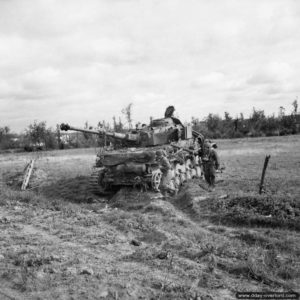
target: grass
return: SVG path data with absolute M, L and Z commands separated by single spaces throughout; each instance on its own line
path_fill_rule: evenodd
M 87 192 L 88 179 L 95 157 L 95 149 L 86 149 L 48 152 L 37 154 L 4 154 L 0 156 L 1 183 L 0 202 L 0 289 L 12 298 L 29 299 L 99 299 L 100 295 L 109 299 L 135 299 L 140 297 L 158 299 L 235 299 L 235 291 L 271 291 L 296 290 L 300 286 L 299 261 L 300 252 L 299 213 L 300 178 L 299 169 L 300 155 L 296 150 L 300 145 L 300 136 L 292 136 L 218 141 L 220 157 L 227 169 L 218 179 L 216 190 L 210 193 L 198 186 L 198 180 L 185 185 L 177 197 L 169 201 L 153 200 L 150 195 L 124 188 L 110 198 L 102 199 Z M 19 190 L 23 169 L 32 157 L 38 157 L 31 190 L 23 192 Z M 258 195 L 258 186 L 265 154 L 271 154 L 265 182 L 266 194 Z M 132 245 L 132 240 L 140 241 L 140 246 Z

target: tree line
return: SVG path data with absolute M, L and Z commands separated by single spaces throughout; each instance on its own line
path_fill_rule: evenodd
M 292 110 L 288 115 L 282 105 L 279 109 L 278 117 L 274 115 L 266 116 L 264 110 L 258 110 L 254 107 L 248 119 L 244 117 L 243 113 L 240 113 L 238 117 L 233 118 L 228 112 L 224 112 L 223 118 L 216 114 L 211 113 L 203 120 L 193 117 L 191 121 L 194 129 L 203 133 L 208 138 L 217 139 L 222 138 L 226 139 L 231 138 L 256 137 L 269 136 L 278 136 L 296 134 L 300 133 L 300 114 L 298 114 L 298 103 L 296 99 L 292 104 Z
M 205 118 L 201 120 L 196 117 L 192 117 L 191 122 L 193 129 L 198 131 L 208 138 L 214 139 L 223 138 L 235 138 L 284 135 L 297 134 L 300 132 L 300 114 L 298 114 L 298 103 L 296 99 L 292 104 L 292 110 L 288 115 L 283 107 L 280 107 L 278 115 L 266 116 L 264 111 L 253 108 L 252 112 L 247 119 L 241 112 L 236 118 L 232 117 L 229 112 L 225 112 L 223 117 L 211 113 Z M 55 128 L 47 127 L 46 121 L 35 121 L 28 126 L 22 134 L 12 133 L 8 126 L 0 127 L 0 150 L 15 149 L 29 151 L 74 148 L 95 147 L 103 146 L 110 142 L 105 137 L 79 132 L 69 132 L 65 133 L 60 131 L 59 124 Z M 126 121 L 122 121 L 121 117 L 113 117 L 112 124 L 106 121 L 98 122 L 96 127 L 91 127 L 87 121 L 82 128 L 89 129 L 96 129 L 101 128 L 107 130 L 113 130 L 119 132 L 124 132 L 129 129 L 133 129 L 132 110 L 132 102 L 121 111 Z
M 55 128 L 48 127 L 46 121 L 39 121 L 35 120 L 33 123 L 28 125 L 24 132 L 20 134 L 12 133 L 9 126 L 0 127 L 0 150 L 17 149 L 20 151 L 34 151 L 60 149 L 79 148 L 96 147 L 100 147 L 108 144 L 110 140 L 106 140 L 105 136 L 100 136 L 79 132 L 62 132 L 58 123 Z M 102 122 L 98 122 L 97 126 L 90 126 L 87 120 L 82 128 L 87 129 L 92 129 L 96 130 L 98 129 L 113 130 L 119 132 L 124 132 L 128 129 L 132 129 L 132 102 L 124 108 L 121 111 L 126 121 L 122 121 L 121 116 L 117 119 L 114 115 L 112 124 L 103 120 Z

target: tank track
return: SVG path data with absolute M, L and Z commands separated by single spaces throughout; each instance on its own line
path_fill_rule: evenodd
M 94 194 L 98 195 L 102 195 L 106 194 L 106 192 L 105 188 L 101 185 L 100 178 L 102 171 L 101 169 L 94 169 L 90 177 L 89 182 L 89 191 Z

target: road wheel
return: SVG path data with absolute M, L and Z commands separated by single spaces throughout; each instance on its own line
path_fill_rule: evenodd
M 162 174 L 160 170 L 153 172 L 151 182 L 152 189 L 155 191 L 159 191 L 159 187 L 161 183 Z

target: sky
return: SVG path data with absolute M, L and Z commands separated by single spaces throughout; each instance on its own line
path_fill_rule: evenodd
M 103 120 L 111 122 L 114 116 L 123 118 L 121 110 L 132 102 L 132 115 L 135 122 L 149 122 L 149 117 L 160 118 L 168 105 L 175 105 L 175 114 L 183 121 L 190 121 L 192 117 L 202 119 L 210 113 L 223 115 L 226 110 L 235 118 L 241 111 L 247 118 L 254 108 L 264 110 L 267 115 L 277 114 L 280 106 L 286 107 L 286 112 L 292 111 L 292 103 L 300 93 L 300 1 L 294 0 L 104 0 L 0 0 L 0 127 L 9 126 L 13 132 L 21 132 L 35 120 L 46 121 L 49 127 L 66 121 L 75 126 L 83 126 L 86 120 L 92 126 Z

